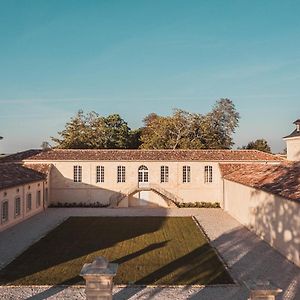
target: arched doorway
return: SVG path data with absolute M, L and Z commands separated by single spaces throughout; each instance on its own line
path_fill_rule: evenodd
M 144 186 L 149 184 L 149 177 L 148 168 L 145 166 L 143 165 L 139 167 L 138 172 L 138 184 L 139 188 L 140 186 Z

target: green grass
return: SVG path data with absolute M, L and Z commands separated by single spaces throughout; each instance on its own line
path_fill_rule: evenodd
M 188 217 L 71 217 L 33 245 L 0 272 L 0 284 L 23 285 L 61 285 L 84 284 L 82 278 L 78 275 L 84 263 L 92 262 L 96 256 L 105 256 L 109 261 L 119 263 L 117 275 L 114 279 L 115 284 L 155 284 L 159 285 L 198 284 L 217 284 L 232 283 L 232 279 L 226 270 L 213 249 L 209 244 L 205 236 L 199 229 L 192 218 Z

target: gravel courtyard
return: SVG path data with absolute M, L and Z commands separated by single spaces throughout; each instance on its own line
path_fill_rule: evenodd
M 163 209 L 159 208 L 147 209 L 134 209 L 126 208 L 122 209 L 80 208 L 51 208 L 12 228 L 0 233 L 0 268 L 2 268 L 32 244 L 70 216 L 195 216 L 210 239 L 212 244 L 217 250 L 227 265 L 230 273 L 237 284 L 226 286 L 215 286 L 203 287 L 187 286 L 165 287 L 146 287 L 140 286 L 136 287 L 114 286 L 114 299 L 221 299 L 248 299 L 248 290 L 243 283 L 250 280 L 259 279 L 269 280 L 283 290 L 278 299 L 290 300 L 295 299 L 300 299 L 300 269 L 288 261 L 271 247 L 252 233 L 221 209 Z M 84 288 L 55 286 L 21 287 L 12 287 L 0 286 L 0 299 L 85 299 Z

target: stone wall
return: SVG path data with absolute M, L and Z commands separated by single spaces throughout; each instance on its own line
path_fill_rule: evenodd
M 240 222 L 267 242 L 286 257 L 300 267 L 300 203 L 283 198 L 260 190 L 227 180 L 224 180 L 224 200 L 225 210 Z

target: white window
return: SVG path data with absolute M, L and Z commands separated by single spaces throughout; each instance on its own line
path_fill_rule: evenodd
M 213 179 L 212 166 L 205 166 L 204 173 L 204 182 L 207 183 L 212 183 Z
M 15 217 L 17 217 L 21 215 L 21 199 L 18 195 L 15 199 Z
M 26 210 L 29 211 L 32 209 L 32 194 L 30 193 L 28 193 L 26 197 Z
M 1 223 L 4 223 L 8 221 L 8 201 L 3 201 L 1 207 Z
M 118 166 L 117 169 L 117 181 L 118 183 L 123 182 L 125 182 L 125 166 Z
M 190 183 L 191 181 L 191 167 L 189 166 L 183 166 L 183 183 Z
M 77 165 L 73 167 L 73 174 L 74 182 L 82 182 L 82 166 L 79 166 Z
M 41 206 L 41 192 L 42 191 L 38 190 L 36 196 L 36 206 L 37 208 Z
M 104 181 L 104 166 L 96 166 L 96 183 L 100 183 L 99 182 L 103 183 Z
M 161 166 L 161 183 L 166 182 L 170 181 L 169 180 L 169 167 L 167 166 Z

